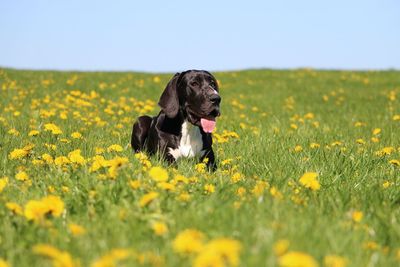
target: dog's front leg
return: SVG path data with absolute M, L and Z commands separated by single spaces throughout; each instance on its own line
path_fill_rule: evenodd
M 206 151 L 202 157 L 200 158 L 200 162 L 206 162 L 206 167 L 207 165 L 208 170 L 212 171 L 216 171 L 217 167 L 215 160 L 215 156 L 213 151 L 211 147 L 208 151 L 207 149 Z

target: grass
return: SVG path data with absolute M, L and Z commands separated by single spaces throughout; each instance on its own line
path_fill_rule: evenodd
M 215 173 L 202 172 L 197 160 L 181 160 L 177 166 L 169 167 L 155 158 L 138 160 L 129 146 L 132 123 L 141 114 L 157 114 L 159 110 L 156 104 L 163 89 L 171 76 L 136 73 L 101 73 L 0 70 L 0 182 L 0 239 L 0 259 L 12 266 L 102 266 L 97 264 L 121 264 L 127 266 L 200 266 L 200 256 L 210 255 L 212 264 L 206 266 L 259 266 L 285 266 L 285 257 L 307 266 L 398 266 L 400 261 L 400 162 L 400 89 L 400 73 L 395 71 L 370 72 L 296 70 L 288 71 L 266 70 L 214 73 L 220 83 L 222 99 L 222 115 L 218 121 L 214 139 L 219 168 Z M 203 237 L 201 250 L 184 254 L 174 244 L 176 237 L 187 229 L 196 229 Z M 39 207 L 32 219 L 26 214 L 30 202 L 51 195 L 58 196 L 63 207 L 52 202 L 43 215 Z M 167 170 L 169 176 L 168 185 L 158 182 L 149 175 L 149 163 Z M 225 257 L 203 253 L 209 243 L 227 238 L 220 246 L 226 248 Z M 299 179 L 307 172 L 317 173 L 318 190 L 313 190 L 300 183 Z M 107 163 L 98 170 L 92 169 L 96 154 L 102 155 Z M 141 204 L 142 197 L 149 192 L 157 192 L 158 196 L 147 204 Z M 75 162 L 61 164 L 51 161 L 62 155 Z M 45 128 L 54 123 L 63 133 L 55 134 Z M 26 153 L 17 159 L 10 155 L 16 149 L 23 149 Z M 6 207 L 10 202 L 18 204 L 23 213 Z M 344 261 L 345 265 L 329 265 L 330 256 L 336 256 L 336 264 Z M 123 151 L 110 151 L 110 145 L 119 145 Z M 16 175 L 23 171 L 29 176 L 18 180 Z M 193 242 L 183 241 L 188 250 L 193 249 Z M 178 182 L 176 177 L 179 173 L 189 179 Z M 80 226 L 82 231 L 71 229 L 71 223 Z M 73 132 L 81 133 L 81 138 L 70 137 Z M 37 136 L 29 136 L 30 130 L 38 130 Z M 80 149 L 76 158 L 69 152 Z M 52 156 L 47 162 L 45 154 Z M 240 253 L 234 247 L 239 244 Z

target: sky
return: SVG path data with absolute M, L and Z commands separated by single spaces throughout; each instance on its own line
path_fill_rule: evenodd
M 308 67 L 318 69 L 400 69 L 400 0 L 349 0 L 323 1 L 319 0 L 231 1 L 220 0 L 184 1 L 173 0 L 165 1 L 117 0 L 113 1 L 75 0 L 0 0 L 0 66 L 24 69 L 114 71 L 174 72 L 188 69 L 225 70 L 236 70 L 254 68 L 275 68 L 280 69 Z

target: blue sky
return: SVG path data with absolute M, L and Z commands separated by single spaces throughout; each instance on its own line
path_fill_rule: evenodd
M 212 70 L 230 70 L 252 68 L 290 68 L 307 67 L 329 69 L 375 69 L 400 68 L 400 0 L 350 0 L 324 1 L 318 0 L 232 1 L 173 1 L 112 1 L 72 0 L 68 1 L 40 0 L 0 0 L 0 66 L 17 68 L 71 70 L 127 70 L 157 72 L 171 72 L 194 68 Z

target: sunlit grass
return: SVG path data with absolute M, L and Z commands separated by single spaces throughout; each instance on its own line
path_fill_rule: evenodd
M 0 70 L 0 266 L 112 266 L 116 264 L 135 266 L 287 266 L 294 262 L 309 266 L 397 266 L 400 262 L 400 165 L 400 72 L 351 72 L 302 70 L 284 71 L 260 70 L 238 72 L 214 73 L 220 84 L 222 99 L 222 115 L 218 121 L 214 139 L 219 169 L 214 173 L 207 172 L 202 164 L 193 159 L 185 159 L 170 167 L 157 158 L 133 153 L 129 145 L 132 123 L 140 114 L 158 114 L 158 98 L 171 76 L 134 73 L 82 73 Z

